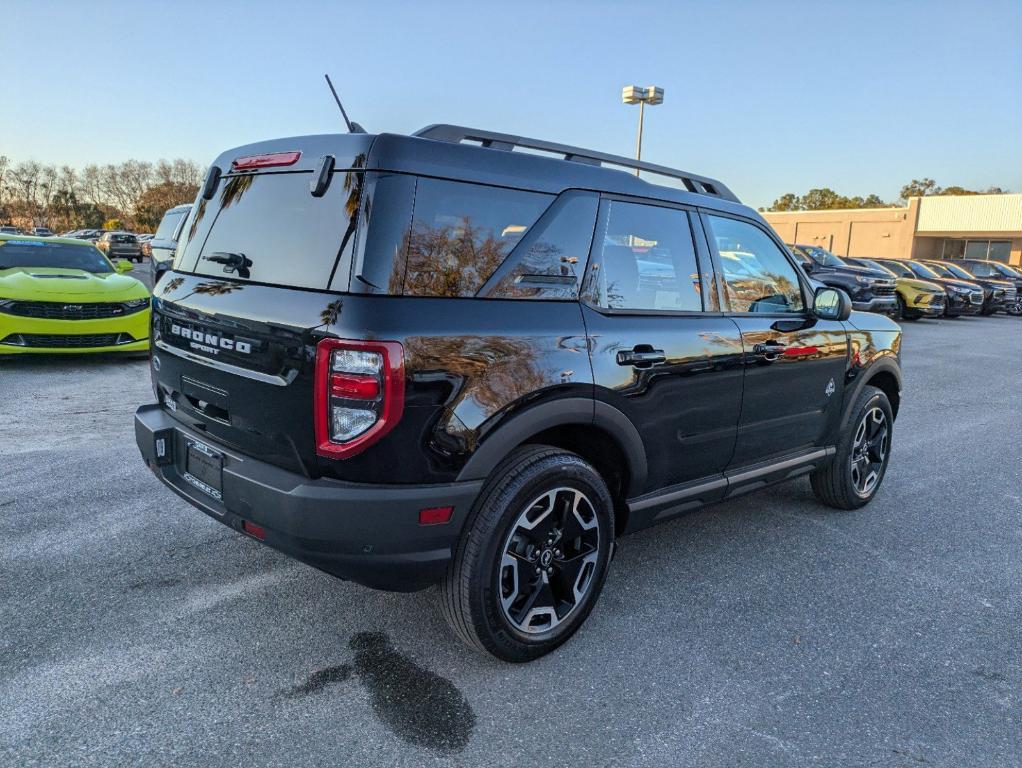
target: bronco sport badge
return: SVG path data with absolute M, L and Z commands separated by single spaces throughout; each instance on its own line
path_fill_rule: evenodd
M 219 354 L 220 349 L 231 350 L 245 354 L 251 353 L 251 344 L 247 342 L 225 338 L 217 334 L 203 331 L 199 329 L 191 329 L 175 324 L 171 324 L 171 333 L 189 340 L 192 348 L 215 355 Z

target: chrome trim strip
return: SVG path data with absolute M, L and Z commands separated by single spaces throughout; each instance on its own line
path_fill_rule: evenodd
M 272 375 L 250 370 L 242 367 L 200 356 L 169 345 L 161 340 L 155 340 L 154 345 L 164 351 L 187 360 L 219 370 L 277 386 L 288 386 L 297 376 L 297 370 L 290 369 L 287 376 Z

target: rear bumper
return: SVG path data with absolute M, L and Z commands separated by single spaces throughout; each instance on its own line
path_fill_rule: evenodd
M 483 481 L 475 481 L 436 485 L 376 485 L 347 483 L 325 479 L 311 479 L 233 451 L 179 424 L 156 404 L 139 407 L 135 419 L 136 440 L 144 461 L 159 479 L 181 497 L 211 517 L 240 532 L 246 520 L 263 528 L 267 545 L 330 574 L 375 588 L 396 591 L 414 591 L 439 581 L 451 559 L 462 528 Z M 184 479 L 184 457 L 189 440 L 200 442 L 223 455 L 222 501 L 204 492 Z M 423 526 L 418 523 L 420 509 L 453 505 L 453 517 L 448 524 Z M 157 464 L 155 440 L 162 437 L 170 448 L 170 455 Z

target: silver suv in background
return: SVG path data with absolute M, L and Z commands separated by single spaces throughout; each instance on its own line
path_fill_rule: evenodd
M 191 204 L 183 204 L 172 208 L 166 211 L 155 233 L 150 241 L 143 244 L 143 252 L 150 257 L 150 267 L 153 285 L 155 285 L 162 273 L 170 269 L 179 237 L 192 207 Z
M 141 263 L 143 259 L 143 253 L 140 245 L 135 235 L 129 232 L 119 231 L 106 231 L 96 240 L 96 245 L 109 259 L 125 259 Z

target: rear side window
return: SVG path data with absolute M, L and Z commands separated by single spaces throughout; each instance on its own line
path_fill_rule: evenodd
M 594 273 L 596 277 L 599 305 L 611 310 L 701 311 L 703 307 L 700 276 L 688 214 L 683 210 L 606 199 L 601 207 L 594 246 Z
M 416 189 L 413 218 L 402 260 L 404 268 L 403 294 L 415 296 L 473 296 L 507 257 L 552 201 L 551 195 L 465 183 L 419 178 Z
M 489 279 L 480 294 L 490 298 L 531 299 L 576 299 L 592 241 L 599 201 L 597 194 L 581 192 L 565 192 L 555 201 L 518 245 L 506 261 Z
M 168 240 L 172 240 L 183 217 L 187 216 L 188 210 L 186 209 L 167 211 L 162 219 L 157 229 L 153 239 Z
M 215 197 L 209 201 L 201 201 L 193 218 L 181 263 L 184 270 L 212 277 L 238 278 L 272 284 L 321 289 L 327 287 L 332 273 L 343 251 L 351 248 L 361 186 L 361 173 L 336 172 L 323 197 L 314 197 L 309 190 L 310 172 L 229 175 L 221 181 Z

